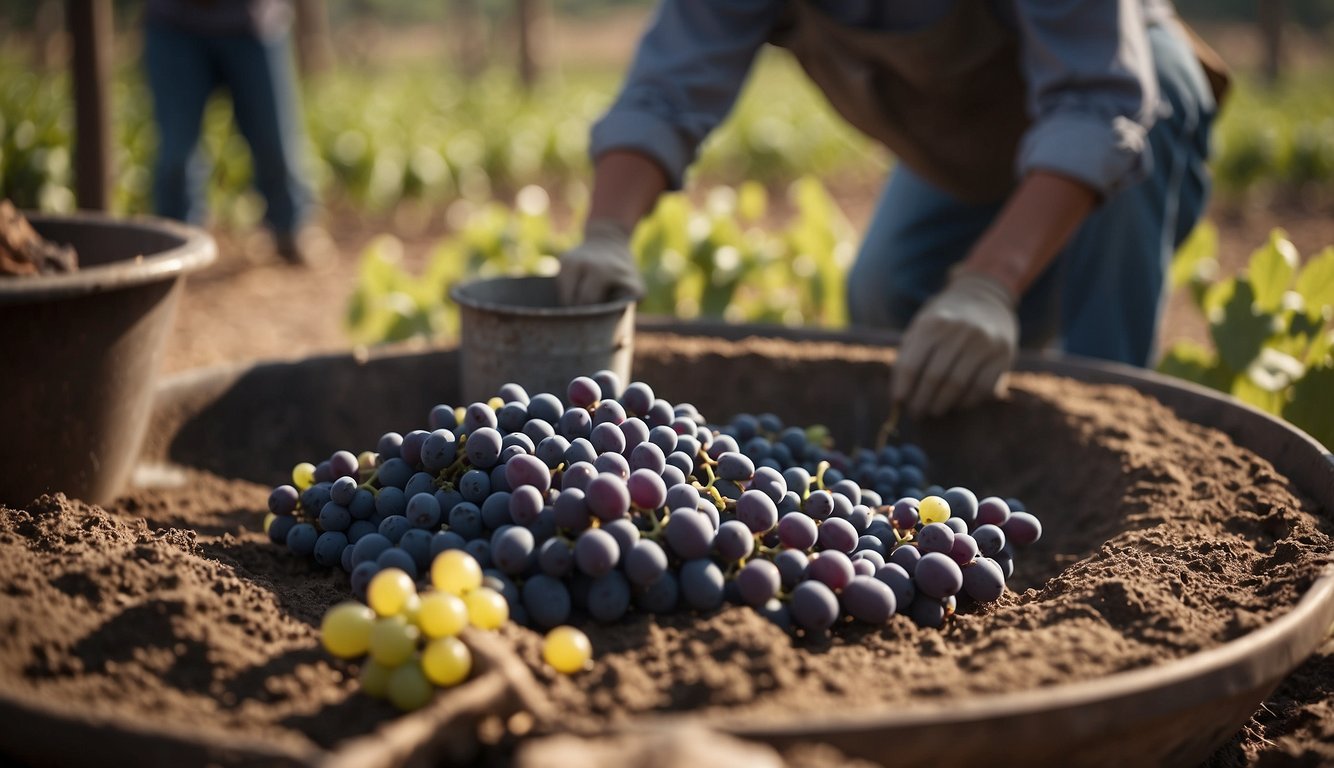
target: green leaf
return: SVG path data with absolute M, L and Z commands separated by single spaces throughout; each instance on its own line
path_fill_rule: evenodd
M 1334 406 L 1331 402 L 1331 395 L 1334 391 L 1334 366 L 1326 366 L 1309 370 L 1293 387 L 1290 399 L 1282 409 L 1281 416 L 1322 443 L 1329 450 L 1334 451 Z
M 1158 370 L 1162 373 L 1180 378 L 1224 392 L 1230 392 L 1235 374 L 1225 366 L 1213 351 L 1202 345 L 1192 341 L 1179 341 L 1171 348 L 1159 363 Z
M 1305 303 L 1307 315 L 1313 319 L 1327 317 L 1334 313 L 1334 246 L 1330 246 L 1309 260 L 1297 276 L 1293 289 L 1302 297 Z
M 1258 355 L 1273 332 L 1275 316 L 1265 313 L 1257 313 L 1254 309 L 1255 303 L 1251 283 L 1247 281 L 1238 281 L 1232 295 L 1221 308 L 1221 314 L 1216 321 L 1211 317 L 1211 335 L 1223 363 L 1236 372 L 1245 370 Z
M 1305 374 L 1306 368 L 1301 360 L 1272 346 L 1263 349 L 1247 369 L 1245 375 L 1261 390 L 1271 393 L 1282 393 Z
M 1171 288 L 1176 289 L 1198 280 L 1210 280 L 1217 271 L 1218 233 L 1216 226 L 1206 220 L 1199 223 L 1178 249 L 1172 261 L 1169 274 Z
M 1290 286 L 1299 262 L 1298 253 L 1283 231 L 1275 228 L 1270 234 L 1267 244 L 1252 254 L 1246 271 L 1254 291 L 1254 301 L 1260 312 L 1275 312 L 1280 308 L 1283 294 Z
M 1279 392 L 1272 392 L 1256 383 L 1249 375 L 1243 375 L 1235 378 L 1232 385 L 1231 394 L 1240 400 L 1261 410 L 1274 415 L 1280 414 L 1284 401 L 1283 394 Z

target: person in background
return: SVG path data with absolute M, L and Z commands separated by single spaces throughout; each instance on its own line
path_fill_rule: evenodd
M 205 222 L 209 162 L 199 142 L 206 101 L 216 89 L 225 88 L 230 94 L 235 122 L 251 151 L 254 184 L 266 202 L 264 219 L 272 234 L 276 252 L 287 262 L 311 266 L 322 264 L 331 257 L 331 244 L 322 229 L 311 224 L 313 193 L 304 168 L 305 141 L 289 37 L 294 12 L 290 0 L 146 0 L 144 54 L 158 137 L 153 179 L 153 205 L 159 215 L 198 224 Z
M 847 281 L 848 305 L 852 323 L 904 330 L 891 378 L 891 398 L 914 415 L 937 415 L 999 394 L 1020 345 L 1038 347 L 1057 339 L 1065 352 L 1144 366 L 1152 362 L 1168 259 L 1201 215 L 1208 193 L 1209 130 L 1226 76 L 1211 53 L 1188 32 L 1166 0 L 1083 0 L 1054 4 L 1033 0 L 961 0 L 933 3 L 862 0 L 663 0 L 644 36 L 618 98 L 592 129 L 593 192 L 582 244 L 562 255 L 557 287 L 565 303 L 586 303 L 643 291 L 628 245 L 631 232 L 664 191 L 679 189 L 702 140 L 728 113 L 757 52 L 766 41 L 786 47 L 845 120 L 886 145 L 897 158 Z

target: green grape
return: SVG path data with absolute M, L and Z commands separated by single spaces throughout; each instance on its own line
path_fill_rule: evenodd
M 357 456 L 358 469 L 364 472 L 374 468 L 378 458 L 378 454 L 372 451 L 364 451 Z
M 298 491 L 303 491 L 314 485 L 315 479 L 315 466 L 308 462 L 300 462 L 292 469 L 292 478 L 294 486 Z
M 267 535 L 272 524 L 277 515 L 271 512 L 266 514 L 263 520 L 263 532 Z
M 399 613 L 410 623 L 419 626 L 419 614 L 421 603 L 421 598 L 415 591 L 409 595 Z
M 435 591 L 422 596 L 416 622 L 427 638 L 454 637 L 468 624 L 468 610 L 462 598 L 447 592 Z
M 480 566 L 472 556 L 462 550 L 446 550 L 438 555 L 432 563 L 431 572 L 432 581 L 436 588 L 460 596 L 481 586 L 483 574 Z
M 467 679 L 471 669 L 471 655 L 467 646 L 456 637 L 443 637 L 432 640 L 426 645 L 421 658 L 421 668 L 427 679 L 438 686 L 447 687 L 456 685 Z
M 396 568 L 388 568 L 374 575 L 367 588 L 367 602 L 378 615 L 384 617 L 397 615 L 409 604 L 410 598 L 416 594 L 414 581 L 403 571 Z
M 350 659 L 365 655 L 369 647 L 371 632 L 375 622 L 375 614 L 371 609 L 356 601 L 345 601 L 330 608 L 323 617 L 321 625 L 321 639 L 326 651 L 339 658 Z
M 408 623 L 401 615 L 377 619 L 370 633 L 368 649 L 370 657 L 386 667 L 396 667 L 406 662 L 412 655 L 416 648 L 420 632 L 417 627 Z
M 360 678 L 361 688 L 366 694 L 375 698 L 383 698 L 387 695 L 389 678 L 393 669 L 377 662 L 373 659 L 366 659 L 361 667 Z
M 504 597 L 498 592 L 487 587 L 480 587 L 467 593 L 463 598 L 467 608 L 470 623 L 477 628 L 487 630 L 496 630 L 505 624 L 509 617 L 508 604 Z
M 918 512 L 921 522 L 925 524 L 943 522 L 951 517 L 950 506 L 946 500 L 938 496 L 928 496 L 919 501 Z
M 499 396 L 493 396 L 487 401 L 487 405 L 494 410 L 498 410 L 506 404 Z
M 424 675 L 420 666 L 415 663 L 406 663 L 390 672 L 387 683 L 387 695 L 390 702 L 397 708 L 403 711 L 412 711 L 425 706 L 431 699 L 434 689 Z
M 560 673 L 572 674 L 588 667 L 592 657 L 592 646 L 587 636 L 577 628 L 568 625 L 554 628 L 545 636 L 543 647 L 543 659 Z

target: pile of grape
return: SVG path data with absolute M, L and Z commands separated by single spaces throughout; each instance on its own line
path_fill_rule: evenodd
M 504 598 L 514 621 L 544 629 L 564 624 L 575 610 L 607 623 L 634 609 L 659 614 L 685 609 L 712 611 L 727 601 L 749 604 L 783 627 L 817 634 L 848 618 L 879 625 L 901 612 L 923 626 L 941 626 L 960 599 L 997 600 L 1013 570 L 1015 548 L 1037 541 L 1042 527 L 1017 501 L 978 497 L 966 488 L 927 485 L 925 455 L 912 443 L 844 454 L 833 449 L 823 429 L 787 427 L 774 415 L 740 415 L 727 425 L 712 427 L 692 405 L 667 403 L 641 381 L 623 387 L 612 373 L 572 379 L 563 399 L 549 392 L 530 396 L 518 385 L 506 384 L 490 402 L 432 408 L 426 429 L 382 435 L 374 452 L 338 452 L 316 465 L 302 463 L 293 470 L 293 483 L 272 490 L 266 527 L 270 539 L 326 566 L 342 566 L 359 596 L 384 569 L 396 568 L 416 579 L 440 553 L 463 549 L 481 565 L 486 583 Z

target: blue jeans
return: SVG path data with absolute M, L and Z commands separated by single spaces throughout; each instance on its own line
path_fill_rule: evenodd
M 1186 41 L 1167 28 L 1155 27 L 1148 31 L 1163 99 L 1171 106 L 1171 116 L 1160 117 L 1148 134 L 1153 166 L 1147 178 L 1110 196 L 1088 217 L 1055 261 L 1026 292 L 1019 305 L 1021 345 L 1042 346 L 1057 337 L 1064 352 L 1147 367 L 1156 357 L 1156 333 L 1165 300 L 1165 278 L 1172 254 L 1200 218 L 1211 186 L 1208 172 L 1209 130 L 1217 107 L 1203 74 Z M 848 304 L 852 323 L 902 329 L 929 298 L 944 287 L 950 267 L 964 258 L 1003 205 L 961 203 L 899 164 L 890 176 L 847 282 Z
M 268 40 L 248 35 L 196 35 L 164 24 L 150 23 L 145 26 L 145 63 L 153 102 L 158 141 L 153 180 L 153 203 L 157 214 L 197 224 L 204 224 L 210 164 L 199 142 L 206 100 L 221 86 L 230 92 L 236 124 L 251 151 L 254 183 L 266 202 L 265 221 L 276 234 L 294 234 L 308 215 L 313 196 L 302 169 L 304 146 L 291 53 L 286 37 Z

